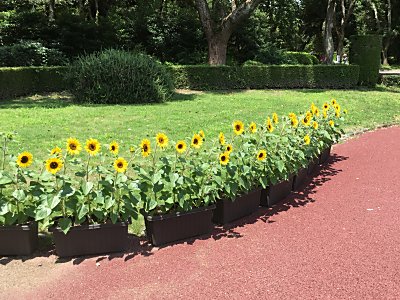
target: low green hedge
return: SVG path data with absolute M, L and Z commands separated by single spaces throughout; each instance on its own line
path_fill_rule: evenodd
M 381 75 L 380 79 L 380 83 L 386 86 L 395 86 L 400 87 L 400 75 Z
M 16 67 L 14 68 L 0 68 L 0 99 L 3 99 L 26 95 L 35 93 L 59 91 L 66 89 L 66 85 L 63 79 L 65 71 L 65 67 Z
M 355 65 L 331 65 L 261 66 L 249 66 L 235 67 L 223 66 L 211 67 L 206 65 L 196 66 L 172 66 L 168 67 L 174 82 L 175 88 L 182 89 L 214 90 L 247 89 L 286 88 L 330 88 L 343 89 L 356 87 L 359 76 L 359 67 Z M 69 88 L 63 78 L 67 67 L 19 67 L 17 68 L 0 68 L 0 99 L 10 98 L 34 93 L 62 91 Z
M 295 66 L 244 66 L 240 67 L 218 66 L 213 67 L 207 66 L 171 66 L 170 69 L 174 78 L 175 88 L 186 89 L 215 90 L 244 89 L 286 88 L 333 88 L 342 89 L 356 87 L 359 76 L 359 67 L 355 65 L 297 65 Z

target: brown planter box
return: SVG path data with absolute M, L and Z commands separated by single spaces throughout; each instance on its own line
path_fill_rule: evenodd
M 26 225 L 4 226 L 0 226 L 0 256 L 12 256 L 21 255 L 26 256 L 32 254 L 36 250 L 38 242 L 38 226 L 37 222 L 32 222 Z
M 188 212 L 178 213 L 180 212 L 156 216 L 146 216 L 145 221 L 147 236 L 148 240 L 155 246 L 161 245 L 209 233 L 213 230 L 212 215 L 216 205 L 211 205 L 211 206 L 196 208 Z
M 214 210 L 213 217 L 212 221 L 217 224 L 226 224 L 249 215 L 258 210 L 260 205 L 261 191 L 261 187 L 244 195 L 237 197 L 233 200 L 227 199 L 221 199 L 216 202 L 216 209 Z
M 319 164 L 322 164 L 326 163 L 330 156 L 331 148 L 331 146 L 329 146 L 329 147 L 322 151 L 319 157 Z
M 128 244 L 128 223 L 122 222 L 121 223 L 111 224 L 100 224 L 76 226 L 72 227 L 66 235 L 57 227 L 49 229 L 53 233 L 56 250 L 58 256 L 62 257 L 81 256 L 85 255 L 104 254 L 115 252 L 122 252 L 126 251 Z
M 307 174 L 308 168 L 300 168 L 297 173 L 294 177 L 293 179 L 293 183 L 292 190 L 294 191 L 298 191 L 307 178 Z
M 289 180 L 282 181 L 276 184 L 272 185 L 270 185 L 267 189 L 263 189 L 262 191 L 261 198 L 261 206 L 265 206 L 270 207 L 275 204 L 281 201 L 291 194 L 293 184 L 293 177 L 295 176 L 290 176 Z

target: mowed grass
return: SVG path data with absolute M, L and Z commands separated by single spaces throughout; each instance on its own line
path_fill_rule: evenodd
M 106 144 L 114 140 L 121 143 L 126 153 L 131 145 L 138 146 L 142 138 L 150 138 L 153 142 L 156 132 L 165 132 L 172 141 L 186 138 L 187 142 L 192 135 L 201 129 L 205 131 L 207 138 L 216 137 L 220 131 L 230 132 L 232 120 L 240 119 L 247 123 L 251 121 L 262 122 L 275 111 L 280 115 L 286 115 L 290 112 L 300 112 L 306 110 L 312 102 L 319 106 L 333 98 L 337 99 L 343 107 L 349 109 L 349 116 L 345 131 L 374 128 L 378 125 L 400 123 L 400 89 L 379 87 L 375 89 L 345 90 L 261 90 L 221 92 L 202 92 L 182 91 L 177 93 L 172 101 L 163 104 L 143 105 L 75 105 L 68 94 L 39 95 L 0 102 L 0 132 L 17 131 L 17 141 L 10 145 L 10 152 L 17 153 L 26 150 L 32 152 L 36 159 L 45 159 L 48 155 L 48 150 L 55 146 L 64 147 L 67 137 L 76 137 L 83 142 L 89 138 L 97 138 L 101 143 Z

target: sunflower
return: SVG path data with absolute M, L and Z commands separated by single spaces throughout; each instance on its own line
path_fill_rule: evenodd
M 229 154 L 226 150 L 226 152 L 220 154 L 219 159 L 221 165 L 227 165 L 229 161 Z
M 313 112 L 313 113 L 315 116 L 319 116 L 320 112 L 319 114 L 319 110 L 316 106 Z
M 324 111 L 325 110 L 329 110 L 330 106 L 329 103 L 325 102 L 323 106 Z
M 340 116 L 340 111 L 339 110 L 335 110 L 335 115 L 338 119 Z
M 318 129 L 319 125 L 315 120 L 312 124 L 313 128 L 316 130 Z
M 273 113 L 272 117 L 274 124 L 278 124 L 279 120 L 277 113 Z
M 124 158 L 120 157 L 114 161 L 114 169 L 119 173 L 123 173 L 127 170 L 128 164 L 128 163 Z
M 177 142 L 175 146 L 177 152 L 181 154 L 185 152 L 187 147 L 186 143 L 184 142 L 186 141 L 181 140 Z
M 141 151 L 143 157 L 147 157 L 151 152 L 151 150 L 150 141 L 147 139 L 143 139 L 140 145 Z
M 271 121 L 270 117 L 268 117 L 266 123 L 267 129 L 269 132 L 273 132 L 274 130 L 274 128 Z
M 63 166 L 63 162 L 58 158 L 51 158 L 46 161 L 46 170 L 51 173 L 54 174 L 55 174 L 60 171 Z
M 297 127 L 299 122 L 297 118 L 297 117 L 293 118 L 291 120 L 291 124 L 295 129 Z
M 290 119 L 297 118 L 297 117 L 295 113 L 289 113 L 289 115 L 288 115 Z
M 346 109 L 344 109 L 343 112 L 344 114 L 348 114 L 348 110 Z
M 226 151 L 229 155 L 233 150 L 233 149 L 232 145 L 228 144 L 226 147 Z
M 310 143 L 310 139 L 309 135 L 306 135 L 304 138 L 304 143 L 307 145 L 311 144 Z
M 327 111 L 325 110 L 323 110 L 323 117 L 326 118 L 327 118 Z
M 337 103 L 336 99 L 332 99 L 331 102 L 331 103 L 334 107 Z
M 201 130 L 200 129 L 199 134 L 204 141 L 205 139 L 205 134 L 203 130 Z
M 156 136 L 156 141 L 158 146 L 163 149 L 167 147 L 169 139 L 168 138 L 165 134 L 161 133 L 158 133 Z
M 251 133 L 255 133 L 257 132 L 257 128 L 256 123 L 252 122 L 251 122 L 249 126 L 249 130 Z
M 21 153 L 20 153 L 17 158 L 17 165 L 22 168 L 25 168 L 31 165 L 33 161 L 33 155 L 29 152 L 25 151 Z
M 85 149 L 89 154 L 90 156 L 94 156 L 100 152 L 101 146 L 97 139 L 90 139 L 86 141 Z
M 203 142 L 203 141 L 202 137 L 198 134 L 194 134 L 191 141 L 191 146 L 194 148 L 199 149 L 201 146 Z
M 53 148 L 50 152 L 50 156 L 51 155 L 61 156 L 62 154 L 62 149 L 56 146 L 57 147 Z
M 257 156 L 257 160 L 261 161 L 265 160 L 266 156 L 266 150 L 259 150 Z
M 329 123 L 330 126 L 333 127 L 334 127 L 335 124 L 333 120 L 330 120 Z
M 219 135 L 219 141 L 220 145 L 225 145 L 225 137 L 223 132 L 220 132 Z
M 109 146 L 109 150 L 112 154 L 117 155 L 119 152 L 119 144 L 115 141 L 113 141 Z
M 82 148 L 80 143 L 77 139 L 73 138 L 69 138 L 67 141 L 67 150 L 68 154 L 73 155 L 78 155 L 80 152 Z
M 134 153 L 135 152 L 135 148 L 132 146 L 131 145 L 129 149 L 130 153 Z
M 306 115 L 302 120 L 302 124 L 305 126 L 310 126 L 311 122 L 311 117 L 308 115 Z
M 244 125 L 242 121 L 236 121 L 232 124 L 234 132 L 237 135 L 241 135 L 243 133 L 244 129 Z

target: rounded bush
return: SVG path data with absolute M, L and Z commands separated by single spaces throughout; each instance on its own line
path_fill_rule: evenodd
M 287 51 L 285 54 L 287 60 L 287 64 L 309 65 L 318 64 L 319 62 L 317 58 L 313 55 L 306 52 L 300 52 Z
M 74 96 L 74 100 L 78 102 L 112 104 L 120 103 L 125 104 L 165 102 L 172 95 L 173 89 L 173 82 L 167 69 L 160 63 L 148 55 L 118 50 L 107 50 L 78 58 L 68 69 L 66 77 L 70 91 Z

